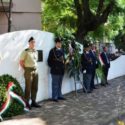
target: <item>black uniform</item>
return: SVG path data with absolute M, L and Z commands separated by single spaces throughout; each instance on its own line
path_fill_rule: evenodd
M 49 54 L 48 61 L 48 65 L 49 65 L 51 69 L 50 73 L 51 71 L 52 79 L 52 99 L 55 100 L 59 100 L 57 99 L 62 98 L 62 94 L 61 90 L 63 77 L 64 73 L 64 51 L 61 49 L 57 49 L 56 47 L 52 49 L 51 49 Z
M 88 93 L 91 92 L 91 88 L 90 85 L 92 77 L 92 70 L 93 66 L 92 68 L 93 63 L 92 65 L 92 59 L 89 51 L 84 51 L 84 52 L 81 57 L 81 62 L 83 74 L 83 82 Z

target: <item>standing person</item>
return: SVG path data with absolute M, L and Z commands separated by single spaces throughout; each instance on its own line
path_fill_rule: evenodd
M 29 43 L 29 47 L 22 52 L 20 58 L 20 64 L 21 66 L 24 70 L 25 86 L 25 98 L 29 104 L 30 96 L 31 94 L 31 101 L 32 99 L 31 107 L 39 107 L 41 106 L 36 103 L 36 99 L 38 87 L 38 79 L 37 64 L 38 54 L 36 50 L 35 49 L 35 41 L 33 37 L 31 37 L 28 42 Z
M 94 44 L 90 44 L 90 52 L 89 50 L 90 54 L 90 55 L 92 59 L 92 77 L 90 87 L 91 85 L 91 90 L 96 89 L 97 89 L 95 86 L 94 81 L 96 68 L 98 64 L 98 60 L 96 56 L 95 44 L 94 46 Z
M 81 61 L 83 76 L 83 84 L 84 84 L 87 91 L 87 93 L 91 93 L 92 91 L 91 92 L 91 87 L 90 84 L 91 86 L 92 72 L 92 66 L 93 64 L 91 56 L 89 50 L 90 52 L 90 49 L 89 44 L 86 44 L 84 46 L 84 50 L 82 56 L 81 57 Z M 85 42 L 87 43 L 89 41 Z
M 109 83 L 107 81 L 108 73 L 110 66 L 110 60 L 107 53 L 107 47 L 103 47 L 103 51 L 100 56 L 103 63 L 103 67 L 102 68 L 104 75 L 104 81 L 103 79 L 102 84 L 104 87 L 107 83 L 108 86 Z
M 49 65 L 51 69 L 52 83 L 52 100 L 56 102 L 58 102 L 58 100 L 65 100 L 65 99 L 62 94 L 61 90 L 62 86 L 62 82 L 64 74 L 64 52 L 62 48 L 62 42 L 60 38 L 56 38 L 55 41 L 55 47 L 50 50 L 48 58 L 48 65 Z

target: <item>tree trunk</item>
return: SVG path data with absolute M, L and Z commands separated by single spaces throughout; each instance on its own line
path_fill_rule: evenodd
M 111 0 L 109 4 L 108 3 L 107 7 L 104 7 L 104 1 L 106 0 L 99 0 L 99 3 L 97 9 L 96 14 L 92 12 L 91 11 L 89 4 L 89 0 L 82 0 L 80 3 L 80 0 L 74 0 L 75 5 L 77 14 L 77 27 L 76 38 L 78 42 L 83 43 L 84 43 L 85 36 L 86 36 L 88 32 L 96 30 L 100 25 L 105 23 L 107 21 L 108 17 L 114 6 L 115 0 Z

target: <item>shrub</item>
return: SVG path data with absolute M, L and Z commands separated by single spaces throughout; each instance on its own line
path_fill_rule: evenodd
M 24 96 L 22 88 L 20 86 L 19 82 L 14 78 L 10 75 L 6 75 L 8 74 L 0 76 L 0 110 L 1 108 L 1 107 L 6 100 L 7 98 L 7 93 L 6 95 L 7 90 L 6 88 L 9 82 L 13 82 L 16 86 L 13 90 L 15 93 L 21 96 Z M 12 100 L 12 101 L 9 107 L 6 112 L 1 116 L 4 117 L 9 117 L 17 115 L 22 113 L 23 111 L 23 107 L 20 103 L 13 99 Z

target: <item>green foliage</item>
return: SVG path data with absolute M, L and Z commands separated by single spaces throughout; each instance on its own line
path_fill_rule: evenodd
M 104 79 L 105 77 L 103 71 L 103 66 L 102 68 L 101 63 L 97 69 L 96 70 L 97 77 L 98 76 L 101 80 L 102 81 L 106 80 Z
M 71 37 L 64 37 L 63 46 L 64 50 L 66 54 L 66 70 L 69 76 L 69 77 L 73 77 L 75 80 L 79 80 L 80 78 L 79 79 L 80 71 L 80 67 L 81 63 L 80 58 L 81 56 L 79 52 L 81 51 L 80 47 L 80 43 L 79 45 L 74 39 L 74 36 L 69 36 Z M 73 46 L 73 52 L 71 53 L 69 46 L 69 44 Z
M 92 12 L 95 13 L 96 13 L 99 2 L 98 0 L 89 0 L 89 4 Z M 109 4 L 110 0 L 105 0 L 104 5 L 103 11 L 108 4 Z M 114 1 L 115 1 L 116 0 L 114 0 Z
M 114 38 L 114 42 L 116 46 L 119 50 L 121 49 L 125 51 L 125 30 L 120 30 L 118 35 Z
M 125 7 L 125 1 L 123 0 L 118 0 L 117 2 L 116 0 L 118 7 L 119 7 L 124 9 Z
M 69 62 L 71 63 L 67 64 L 67 71 L 69 75 L 69 77 L 73 77 L 75 80 L 79 80 L 80 79 L 79 74 L 80 76 L 80 64 L 81 66 L 80 59 L 81 55 L 76 51 L 74 53 L 73 59 Z
M 42 13 L 43 11 L 42 16 L 42 27 L 43 25 L 42 29 L 47 31 L 57 33 L 61 35 L 68 34 L 66 33 L 71 33 L 75 31 L 76 21 L 76 15 L 73 13 L 75 13 L 74 9 L 73 0 L 57 0 L 59 1 L 55 0 L 44 0 L 43 4 Z
M 118 35 L 118 31 L 121 30 L 123 30 L 123 27 L 125 23 L 125 6 L 124 2 L 125 2 L 124 0 L 117 0 L 114 8 L 112 12 L 109 16 L 107 22 L 104 24 L 103 24 L 96 29 L 96 30 L 92 32 L 88 32 L 90 33 L 86 36 L 96 41 L 96 40 L 101 41 L 103 40 L 103 38 L 108 40 L 112 40 Z M 92 3 L 92 0 L 89 2 L 92 4 L 89 4 L 93 6 L 91 7 L 95 10 L 97 9 L 96 6 L 98 5 L 98 1 L 93 1 Z M 107 4 L 106 2 L 107 5 L 110 0 L 107 0 Z
M 7 92 L 6 88 L 9 82 L 13 82 L 16 86 L 13 91 L 17 94 L 21 96 L 24 96 L 22 89 L 19 84 L 19 83 L 16 79 L 9 75 L 4 75 L 0 76 L 0 108 L 6 100 L 7 99 L 6 90 Z M 3 117 L 9 117 L 17 115 L 22 113 L 23 111 L 23 106 L 19 104 L 16 100 L 12 100 L 11 104 L 7 111 L 3 114 Z
M 123 30 L 123 28 L 125 21 L 125 17 L 124 19 L 125 15 L 124 14 L 120 12 L 121 13 L 116 13 L 109 16 L 108 21 L 108 22 L 104 24 L 99 27 L 93 32 L 89 32 L 89 35 L 88 33 L 87 37 L 91 37 L 95 40 L 97 40 L 102 41 L 104 37 L 105 38 L 109 40 L 113 40 L 118 34 L 119 30 Z
M 5 94 L 6 88 L 4 84 L 1 84 L 0 87 L 0 108 L 2 105 L 2 101 L 3 103 L 6 99 L 6 92 Z M 2 97 L 2 95 L 3 95 L 3 96 Z
M 62 36 L 62 35 L 76 33 L 77 29 L 77 15 L 75 6 L 73 0 L 44 0 L 42 4 L 43 8 L 42 9 L 42 29 L 44 30 L 58 34 Z M 114 0 L 115 4 L 115 6 L 106 23 L 100 26 L 94 31 L 89 33 L 87 36 L 94 40 L 97 40 L 102 41 L 102 40 L 104 37 L 109 40 L 115 39 L 113 38 L 118 35 L 118 31 L 121 30 L 123 30 L 123 27 L 125 23 L 125 0 Z M 97 9 L 99 2 L 100 1 L 94 0 L 90 0 L 89 3 L 91 10 L 95 15 L 97 10 Z M 103 11 L 104 10 L 111 0 L 105 0 L 104 5 Z

